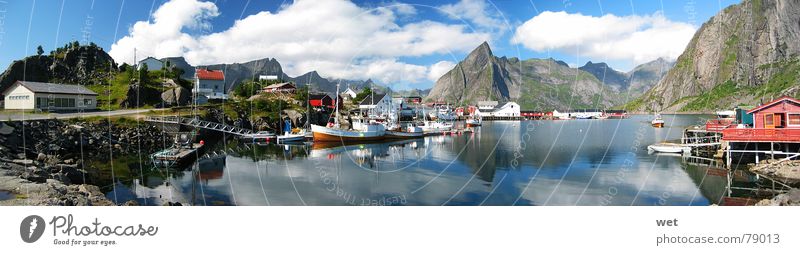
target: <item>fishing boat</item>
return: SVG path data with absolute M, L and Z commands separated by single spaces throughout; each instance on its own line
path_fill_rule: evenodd
M 425 121 L 423 125 L 421 127 L 424 133 L 439 133 L 451 131 L 453 127 L 452 123 L 450 123 L 439 121 Z
M 663 143 L 654 144 L 647 147 L 648 148 L 648 152 L 673 153 L 687 153 L 691 152 L 691 147 L 679 144 L 662 142 Z
M 313 140 L 316 142 L 346 142 L 375 141 L 384 139 L 385 131 L 385 126 L 381 124 L 369 122 L 369 121 L 361 119 L 357 122 L 353 122 L 350 129 L 345 129 L 340 126 L 338 118 L 339 108 L 337 102 L 333 116 L 333 122 L 329 122 L 326 126 L 315 125 L 311 124 L 311 130 L 313 134 Z M 339 84 L 337 84 L 336 96 L 339 94 Z
M 663 128 L 664 126 L 664 121 L 660 114 L 656 114 L 655 119 L 652 120 L 651 123 L 652 126 L 658 128 Z
M 471 117 L 466 120 L 466 126 L 469 127 L 477 127 L 482 125 L 482 119 L 480 115 L 472 115 Z
M 391 130 L 385 130 L 385 139 L 400 139 L 419 138 L 424 136 L 423 128 L 412 125 L 408 125 L 407 127 L 403 128 L 399 128 Z

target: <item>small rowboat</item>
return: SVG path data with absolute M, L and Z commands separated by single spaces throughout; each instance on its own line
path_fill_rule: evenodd
M 691 147 L 673 143 L 660 143 L 656 144 L 650 145 L 646 148 L 648 148 L 648 152 L 671 153 L 687 153 L 691 152 Z

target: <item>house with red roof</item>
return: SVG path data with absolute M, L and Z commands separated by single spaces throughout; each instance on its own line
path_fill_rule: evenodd
M 737 162 L 741 161 L 742 156 L 749 156 L 744 159 L 754 158 L 756 163 L 761 159 L 770 158 L 796 157 L 800 155 L 800 101 L 792 97 L 784 96 L 749 110 L 745 113 L 753 116 L 753 126 L 749 127 L 743 124 L 729 126 L 723 130 L 722 140 L 728 143 L 727 156 L 730 164 L 732 158 L 739 158 Z
M 227 92 L 225 84 L 225 77 L 223 71 L 219 70 L 213 70 L 198 68 L 196 72 L 195 88 L 193 89 L 193 93 L 199 97 L 204 97 L 207 99 L 227 99 Z

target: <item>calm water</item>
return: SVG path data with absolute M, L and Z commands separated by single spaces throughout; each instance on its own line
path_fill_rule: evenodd
M 109 198 L 122 202 L 135 198 L 141 204 L 162 204 L 169 201 L 200 205 L 563 205 L 706 205 L 721 202 L 723 197 L 732 195 L 727 188 L 731 185 L 747 185 L 755 180 L 747 174 L 732 175 L 705 162 L 670 155 L 648 154 L 646 146 L 659 141 L 678 139 L 686 126 L 702 123 L 710 116 L 688 115 L 666 115 L 667 127 L 660 129 L 650 127 L 651 116 L 635 116 L 622 120 L 519 121 L 487 122 L 473 134 L 429 137 L 423 139 L 376 144 L 337 146 L 245 146 L 232 142 L 217 144 L 217 149 L 229 151 L 224 155 L 202 157 L 194 166 L 181 171 L 154 169 L 137 163 L 121 163 L 122 167 L 115 167 L 118 179 L 115 185 L 105 186 Z

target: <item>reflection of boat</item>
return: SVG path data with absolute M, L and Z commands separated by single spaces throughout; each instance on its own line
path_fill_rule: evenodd
M 659 144 L 654 144 L 647 147 L 649 152 L 672 153 L 686 153 L 691 152 L 691 147 L 673 143 L 657 143 Z
M 333 155 L 348 151 L 368 149 L 375 150 L 385 150 L 390 147 L 410 145 L 414 149 L 425 147 L 421 145 L 422 138 L 417 138 L 415 139 L 397 140 L 393 141 L 375 142 L 353 143 L 331 142 L 314 142 L 311 146 L 311 150 L 308 155 L 313 158 L 326 157 L 330 157 Z M 375 155 L 381 155 L 386 153 L 379 153 Z
M 664 127 L 664 121 L 660 114 L 656 114 L 655 119 L 652 120 L 651 123 L 652 126 L 657 128 L 661 128 Z

